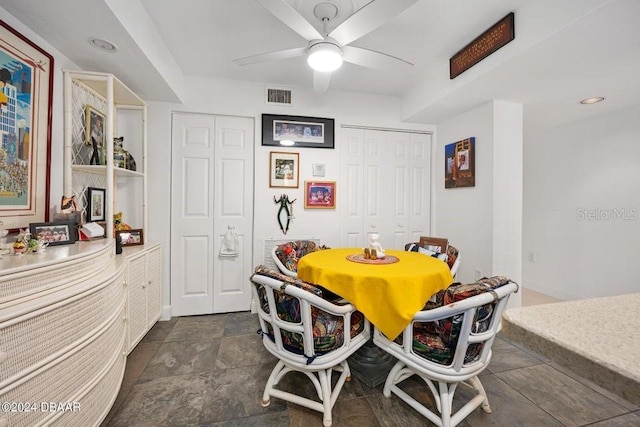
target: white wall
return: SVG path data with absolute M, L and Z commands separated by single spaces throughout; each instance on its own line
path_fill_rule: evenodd
M 63 69 L 79 69 L 74 63 L 55 49 L 30 29 L 17 20 L 4 9 L 0 7 L 0 18 L 24 36 L 54 57 L 54 81 L 52 109 L 52 129 L 51 152 L 50 189 L 50 213 L 56 212 L 59 208 L 63 189 L 63 153 L 64 149 L 63 140 Z
M 434 199 L 434 236 L 445 237 L 460 250 L 462 261 L 456 279 L 462 282 L 472 281 L 475 277 L 474 269 L 481 269 L 485 275 L 491 274 L 492 266 L 493 231 L 493 131 L 493 103 L 486 103 L 479 107 L 438 125 L 434 157 L 435 161 L 434 174 L 432 178 Z M 465 187 L 448 189 L 444 188 L 445 163 L 444 146 L 469 137 L 475 137 L 475 187 Z
M 294 107 L 267 106 L 264 99 L 266 84 L 202 78 L 188 78 L 186 82 L 186 100 L 184 105 L 153 102 L 149 103 L 149 160 L 149 239 L 162 242 L 164 247 L 164 304 L 166 308 L 170 302 L 169 259 L 170 228 L 171 111 L 254 117 L 256 126 L 255 139 L 255 175 L 254 266 L 263 261 L 263 239 L 316 237 L 329 246 L 339 246 L 339 223 L 341 202 L 338 197 L 336 210 L 303 210 L 304 180 L 312 179 L 311 163 L 323 163 L 327 166 L 324 180 L 337 181 L 338 191 L 340 187 L 339 177 L 340 149 L 286 148 L 261 146 L 261 117 L 262 113 L 334 118 L 336 131 L 335 140 L 336 148 L 340 143 L 340 125 L 344 124 L 427 131 L 434 131 L 434 126 L 402 123 L 399 118 L 399 99 L 394 97 L 331 91 L 323 95 L 318 95 L 311 91 L 294 88 Z M 300 185 L 298 189 L 269 188 L 269 151 L 300 152 Z M 295 217 L 286 236 L 280 231 L 276 216 L 278 207 L 272 199 L 285 191 L 291 199 L 297 199 L 293 207 Z
M 435 199 L 434 230 L 432 234 L 438 237 L 447 237 L 460 251 L 462 261 L 456 279 L 462 282 L 471 282 L 479 275 L 484 276 L 501 275 L 506 276 L 519 283 L 521 279 L 522 235 L 522 146 L 523 142 L 522 125 L 522 104 L 502 101 L 492 101 L 439 124 L 436 141 L 435 164 L 432 191 Z M 475 187 L 444 189 L 444 171 L 445 165 L 444 146 L 469 137 L 475 137 Z M 520 293 L 510 299 L 510 306 L 520 306 Z
M 640 133 L 640 105 L 632 108 L 543 131 L 528 132 L 524 149 L 524 198 L 523 243 L 524 253 L 523 282 L 526 287 L 563 299 L 575 299 L 638 292 L 639 263 L 636 258 L 640 253 L 640 145 L 637 140 Z

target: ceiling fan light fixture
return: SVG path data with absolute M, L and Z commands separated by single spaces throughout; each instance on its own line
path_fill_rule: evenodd
M 315 70 L 321 72 L 329 72 L 334 71 L 342 66 L 342 52 L 339 46 L 332 43 L 322 42 L 314 45 L 309 48 L 309 54 L 307 60 L 310 67 Z

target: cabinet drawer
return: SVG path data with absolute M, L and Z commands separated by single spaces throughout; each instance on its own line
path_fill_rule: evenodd
M 125 300 L 124 277 L 124 269 L 118 275 L 93 289 L 23 316 L 0 324 L 0 353 L 5 354 L 5 360 L 0 363 L 0 390 L 47 362 L 66 353 L 91 337 L 117 312 Z

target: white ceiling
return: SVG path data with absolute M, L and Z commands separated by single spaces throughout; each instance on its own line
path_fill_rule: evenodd
M 526 126 L 539 128 L 588 117 L 638 104 L 640 92 L 640 0 L 419 0 L 416 4 L 350 45 L 383 52 L 414 63 L 413 67 L 381 70 L 367 68 L 347 63 L 332 75 L 329 91 L 350 91 L 401 96 L 402 118 L 408 121 L 434 124 L 493 98 L 524 103 Z M 147 100 L 180 101 L 185 76 L 198 76 L 253 81 L 311 89 L 313 75 L 304 57 L 244 66 L 233 64 L 233 59 L 277 50 L 307 46 L 307 42 L 254 0 L 101 0 L 2 0 L 2 7 L 83 69 L 112 72 Z M 512 10 L 516 15 L 515 40 L 455 79 L 449 80 L 448 59 L 456 52 Z M 370 0 L 326 0 L 338 5 L 340 14 L 332 24 L 336 25 Z M 321 31 L 321 25 L 312 15 L 313 6 L 323 0 L 286 0 Z M 88 37 L 100 37 L 114 42 L 120 49 L 115 53 L 103 53 L 88 44 Z M 589 106 L 578 105 L 578 100 L 592 96 L 606 96 L 606 102 Z

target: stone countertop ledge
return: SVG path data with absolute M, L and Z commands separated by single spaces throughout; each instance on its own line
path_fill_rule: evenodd
M 636 405 L 640 405 L 640 293 L 570 301 L 509 309 L 503 313 L 503 332 L 512 340 L 519 343 L 565 367 Z

